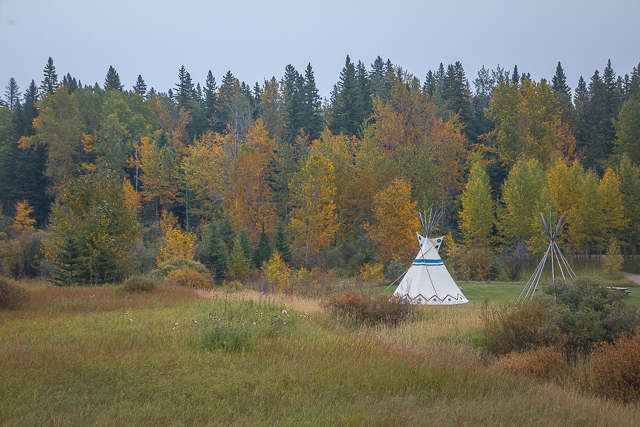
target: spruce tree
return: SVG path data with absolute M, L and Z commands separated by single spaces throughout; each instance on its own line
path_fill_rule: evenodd
M 117 90 L 122 91 L 124 86 L 122 85 L 118 74 L 114 68 L 110 66 L 105 78 L 104 89 L 106 90 L 110 88 Z
M 143 79 L 141 75 L 138 75 L 136 83 L 133 87 L 133 89 L 135 93 L 144 97 L 146 94 L 147 90 L 147 86 Z
M 204 90 L 204 111 L 205 117 L 210 124 L 214 131 L 219 131 L 215 125 L 216 121 L 216 113 L 218 106 L 218 89 L 215 78 L 209 69 L 206 79 Z
M 244 255 L 248 260 L 252 261 L 253 257 L 253 250 L 251 242 L 248 236 L 247 228 L 242 228 L 238 234 L 238 239 L 241 245 Z
M 514 65 L 514 67 L 511 78 L 511 83 L 514 84 L 518 84 L 520 81 L 520 76 L 519 74 L 517 65 Z
M 285 118 L 287 141 L 289 144 L 293 144 L 298 133 L 302 125 L 301 120 L 302 116 L 301 105 L 301 86 L 304 84 L 303 79 L 295 68 L 290 64 L 285 67 L 285 73 L 282 80 L 283 94 L 285 109 Z
M 19 92 L 19 87 L 15 79 L 11 77 L 8 83 L 5 87 L 6 88 L 5 95 L 6 104 L 9 108 L 12 112 L 19 105 L 20 101 L 21 92 Z
M 554 93 L 563 93 L 570 97 L 571 97 L 571 91 L 570 87 L 566 84 L 566 77 L 560 62 L 559 61 L 556 68 L 556 72 L 552 80 L 552 85 Z
M 322 130 L 321 101 L 316 85 L 313 71 L 310 62 L 306 69 L 300 95 L 300 123 L 305 132 L 309 134 L 309 139 L 312 140 L 318 139 Z
M 288 264 L 290 264 L 292 260 L 292 251 L 284 232 L 284 223 L 280 222 L 277 228 L 274 238 L 274 246 L 275 250 L 279 252 L 283 260 Z
M 217 283 L 221 283 L 225 277 L 227 265 L 227 252 L 228 254 L 227 246 L 220 232 L 220 228 L 217 222 L 212 222 L 209 226 L 209 231 L 207 236 L 206 245 L 208 253 L 209 266 L 215 273 L 215 279 Z
M 334 88 L 330 128 L 334 134 L 342 133 L 348 136 L 356 135 L 361 124 L 361 98 L 356 77 L 355 65 L 351 61 L 347 54 L 345 65 L 341 72 L 339 81 Z
M 43 71 L 44 75 L 44 78 L 40 87 L 42 94 L 49 93 L 53 93 L 56 87 L 58 82 L 53 61 L 50 56 L 46 65 Z
M 273 252 L 271 246 L 269 237 L 266 233 L 263 226 L 256 249 L 254 253 L 253 260 L 254 266 L 259 269 L 262 267 L 263 263 L 268 261 L 271 257 Z
M 183 108 L 189 110 L 191 109 L 190 102 L 194 97 L 194 86 L 190 75 L 185 68 L 183 64 L 179 70 L 179 81 L 176 85 L 176 89 L 175 96 L 177 104 L 178 109 Z

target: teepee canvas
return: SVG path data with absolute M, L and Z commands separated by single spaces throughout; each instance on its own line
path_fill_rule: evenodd
M 393 295 L 399 296 L 415 304 L 442 305 L 462 304 L 468 301 L 449 273 L 438 253 L 444 236 L 437 238 L 429 238 L 441 214 L 434 214 L 433 210 L 427 223 L 425 216 L 419 215 L 425 231 L 426 238 L 417 233 L 420 248 L 418 254 Z

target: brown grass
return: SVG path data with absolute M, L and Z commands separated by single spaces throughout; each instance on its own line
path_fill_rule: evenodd
M 252 299 L 256 301 L 261 300 L 269 300 L 274 303 L 290 307 L 302 313 L 315 314 L 323 312 L 321 305 L 321 300 L 310 298 L 280 294 L 267 294 L 252 290 L 247 289 L 237 292 L 230 292 L 222 290 L 212 290 L 208 291 L 200 290 L 196 291 L 197 295 L 205 299 L 240 299 L 248 300 Z

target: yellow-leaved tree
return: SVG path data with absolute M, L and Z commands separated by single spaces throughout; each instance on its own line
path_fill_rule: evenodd
M 16 211 L 12 225 L 12 230 L 18 233 L 23 231 L 27 231 L 29 232 L 34 230 L 34 226 L 36 223 L 35 219 L 31 218 L 31 214 L 33 213 L 34 209 L 26 200 L 16 203 L 15 207 Z
M 467 184 L 464 191 L 461 196 L 462 210 L 459 214 L 461 221 L 461 228 L 465 239 L 465 243 L 469 246 L 489 246 L 491 232 L 495 221 L 494 214 L 494 204 L 491 195 L 491 189 L 489 179 L 481 161 L 476 161 L 471 168 Z
M 334 199 L 336 192 L 334 169 L 332 163 L 322 155 L 313 154 L 307 161 L 303 168 L 293 178 L 290 185 L 294 200 L 295 207 L 292 212 L 289 226 L 291 234 L 294 238 L 293 247 L 295 254 L 307 267 L 311 258 L 315 258 L 318 263 L 322 252 L 331 242 L 339 226 Z
M 157 259 L 157 264 L 176 258 L 181 258 L 194 259 L 197 240 L 197 236 L 190 232 L 186 232 L 181 229 L 176 227 L 172 227 L 166 232 L 162 246 L 160 248 L 160 255 Z
M 405 263 L 415 255 L 417 247 L 415 233 L 421 228 L 415 213 L 417 202 L 411 200 L 411 185 L 402 179 L 394 179 L 391 184 L 375 196 L 374 205 L 374 215 L 375 222 L 367 227 L 370 236 L 377 245 L 379 258 L 386 263 L 398 259 Z
M 628 225 L 629 221 L 625 216 L 625 209 L 623 201 L 623 196 L 621 192 L 621 182 L 616 172 L 612 169 L 608 168 L 600 181 L 598 188 L 598 192 L 602 202 L 603 225 L 600 237 L 600 249 L 606 250 L 612 244 L 621 239 L 621 233 L 625 230 Z

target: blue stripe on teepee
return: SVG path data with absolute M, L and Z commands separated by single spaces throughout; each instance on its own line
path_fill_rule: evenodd
M 443 265 L 443 261 L 441 260 L 433 259 L 435 260 L 423 259 L 415 259 L 413 264 L 416 265 L 432 265 L 434 266 L 439 265 Z

